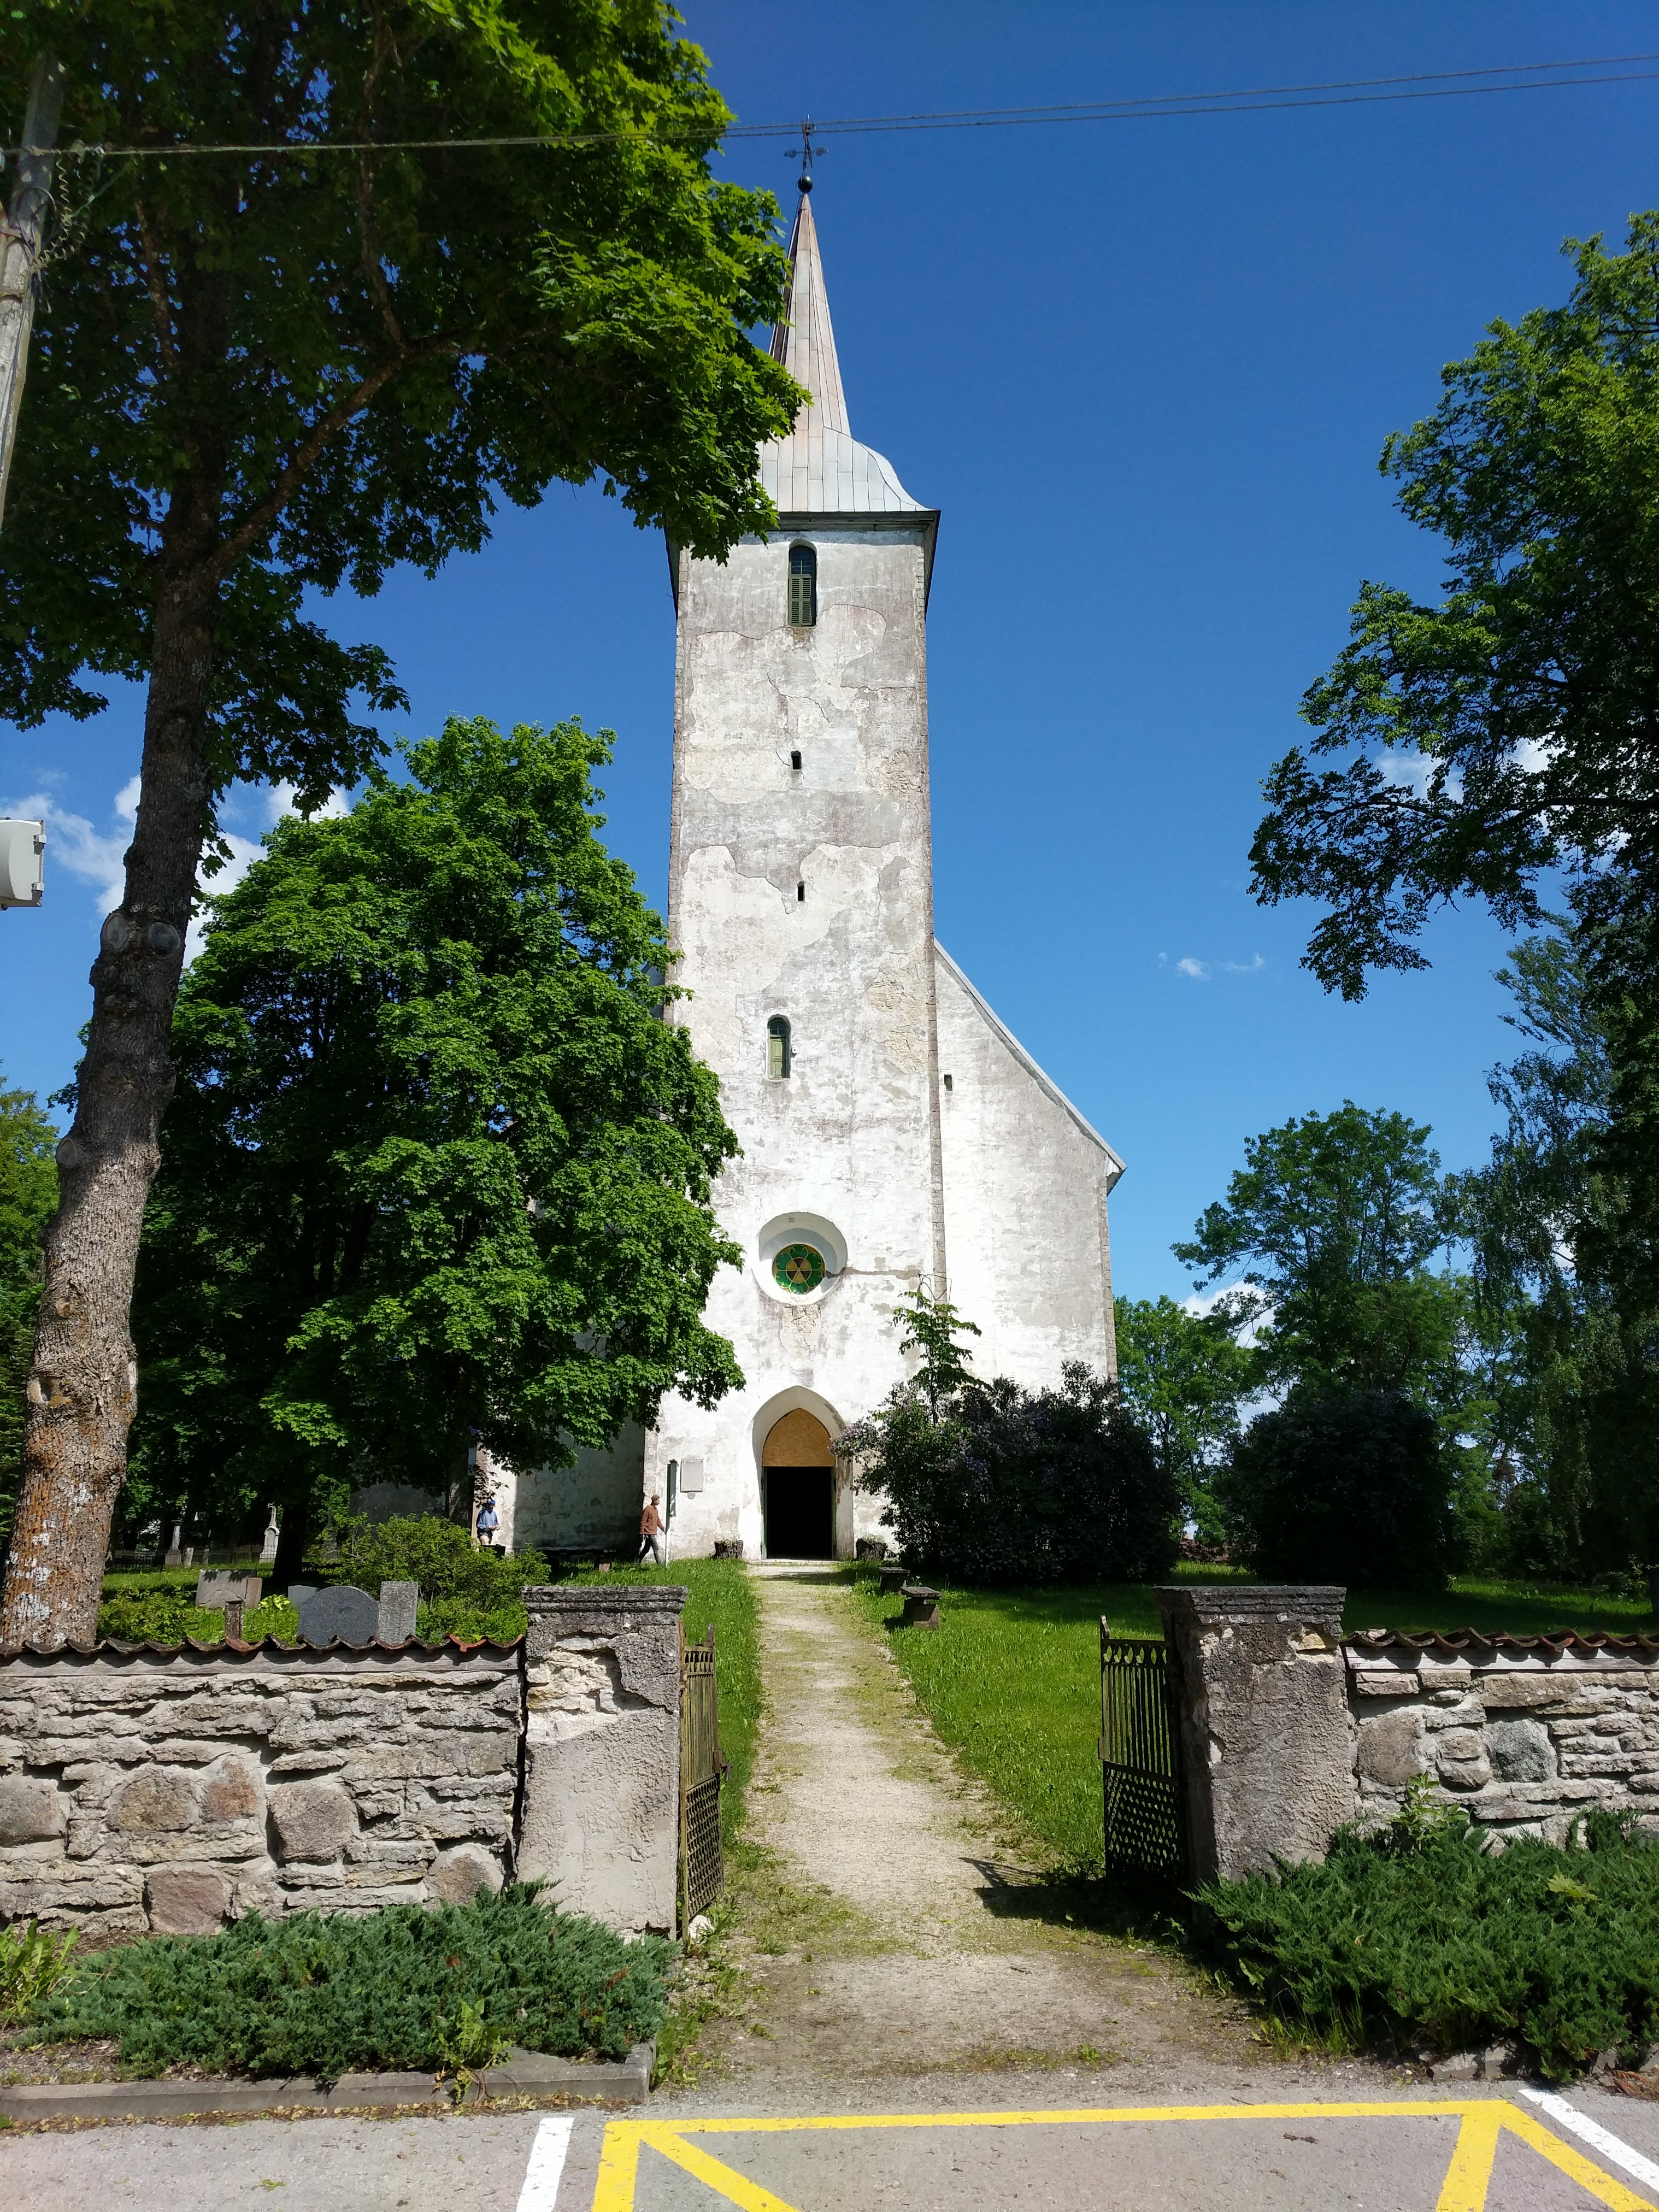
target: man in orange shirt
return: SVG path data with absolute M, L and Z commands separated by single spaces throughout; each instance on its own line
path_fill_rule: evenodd
M 648 1551 L 654 1564 L 664 1565 L 661 1540 L 662 1522 L 658 1510 L 659 1500 L 658 1494 L 653 1493 L 642 1512 L 640 1527 L 641 1540 L 636 1563 L 643 1562 Z

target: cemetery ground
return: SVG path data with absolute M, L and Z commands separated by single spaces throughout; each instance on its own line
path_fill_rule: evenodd
M 1575 2136 L 1559 2109 L 1529 2106 L 1512 2084 L 1442 2089 L 1400 2068 L 1267 2037 L 1259 2019 L 1186 1956 L 1159 1902 L 1107 1891 L 1085 1863 L 1099 1848 L 1097 1614 L 1146 1630 L 1156 1624 L 1147 1592 L 950 1594 L 941 1632 L 890 1632 L 867 1577 L 833 1569 L 719 1570 L 697 1563 L 644 1577 L 708 1585 L 687 1627 L 716 1618 L 724 1736 L 734 1760 L 728 1896 L 684 1976 L 648 2108 L 543 2121 L 535 2112 L 49 2131 L 0 2141 L 0 2190 L 46 2212 L 143 2202 L 150 2212 L 187 2212 L 275 2196 L 290 2209 L 685 2212 L 734 2203 L 763 2212 L 921 2202 L 951 2209 L 1000 2201 L 1097 2208 L 1368 2206 L 1516 2212 L 1659 2203 L 1659 2108 L 1581 2087 L 1571 2101 L 1635 2148 L 1620 2154 Z M 1558 1595 L 1540 1600 L 1550 1625 L 1637 1626 L 1637 1610 L 1598 1601 L 1568 1608 Z M 1370 1595 L 1354 1622 L 1448 1623 L 1447 1598 L 1404 1606 Z M 1508 1626 L 1540 1626 L 1510 1597 L 1491 1593 Z M 1455 1613 L 1481 1626 L 1475 1594 L 1455 1594 Z

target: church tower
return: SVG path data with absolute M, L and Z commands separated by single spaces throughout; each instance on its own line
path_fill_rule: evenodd
M 947 1293 L 984 1334 L 974 1347 L 977 1371 L 1049 1385 L 1067 1358 L 1114 1366 L 1105 1202 L 1121 1164 L 1012 1037 L 933 940 L 926 623 L 939 514 L 908 495 L 888 461 L 851 434 L 806 179 L 792 233 L 790 308 L 772 349 L 811 398 L 788 435 L 762 450 L 759 473 L 781 518 L 770 538 L 743 540 L 724 564 L 672 550 L 678 634 L 668 927 L 685 997 L 669 1010 L 720 1078 L 723 1109 L 743 1147 L 715 1186 L 717 1216 L 744 1259 L 716 1275 L 705 1318 L 733 1344 L 745 1384 L 710 1410 L 668 1399 L 655 1431 L 526 1486 L 516 1540 L 570 1545 L 617 1539 L 651 1492 L 674 1501 L 672 1552 L 692 1556 L 739 1538 L 748 1557 L 846 1556 L 879 1519 L 879 1501 L 853 1491 L 834 1449 L 843 1427 L 873 1409 L 905 1371 L 895 1309 L 917 1285 Z

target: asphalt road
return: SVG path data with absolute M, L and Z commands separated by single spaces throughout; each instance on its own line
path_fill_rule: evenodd
M 626 2116 L 590 2113 L 123 2126 L 0 2137 L 0 2203 L 20 2212 L 218 2212 L 269 2203 L 285 2212 L 829 2212 L 900 2206 L 945 2212 L 1028 2206 L 1091 2212 L 1535 2212 L 1659 2206 L 1659 2106 L 1584 2090 L 1569 2106 L 1626 2148 L 1576 2136 L 1561 2106 L 1539 2106 L 1516 2091 L 1439 2093 L 1406 2089 L 1397 2094 L 1089 2107 L 988 2103 L 983 2110 L 949 2109 L 734 2115 L 681 2100 Z

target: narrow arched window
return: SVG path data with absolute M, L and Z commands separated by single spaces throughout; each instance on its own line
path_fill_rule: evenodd
M 788 599 L 788 617 L 791 627 L 799 629 L 815 626 L 817 619 L 817 567 L 816 550 L 809 544 L 792 544 L 789 553 Z
M 786 1079 L 790 1076 L 792 1060 L 791 1027 L 787 1018 L 775 1015 L 768 1021 L 768 1074 L 772 1079 Z

